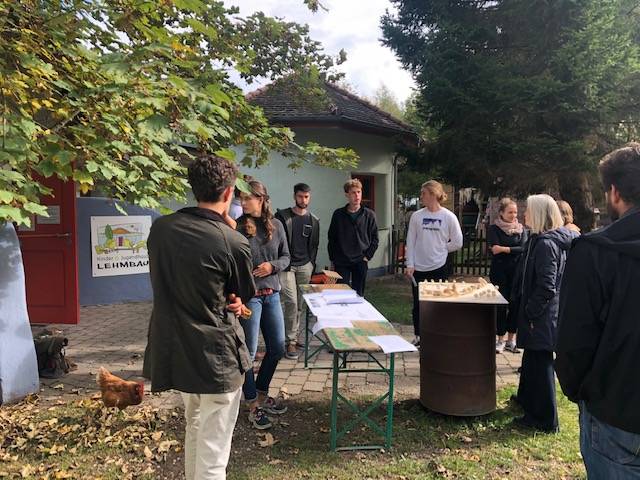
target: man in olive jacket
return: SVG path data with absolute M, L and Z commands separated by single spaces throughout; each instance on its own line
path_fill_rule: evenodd
M 224 479 L 231 446 L 232 435 L 238 413 L 244 374 L 251 366 L 242 328 L 238 319 L 243 306 L 241 301 L 251 299 L 255 293 L 249 244 L 243 235 L 235 231 L 235 222 L 227 215 L 232 198 L 237 168 L 227 160 L 211 156 L 202 156 L 189 165 L 188 178 L 199 206 L 183 209 L 173 214 L 157 219 L 152 226 L 148 240 L 151 280 L 154 298 L 144 362 L 144 376 L 151 379 L 153 391 L 180 390 L 185 406 L 186 427 L 185 450 L 185 473 L 187 480 Z

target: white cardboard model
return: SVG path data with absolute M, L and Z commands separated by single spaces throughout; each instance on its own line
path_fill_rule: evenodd
M 457 303 L 498 304 L 508 304 L 508 302 L 499 292 L 498 287 L 488 282 L 482 278 L 478 278 L 476 282 L 436 281 L 424 281 L 419 283 L 419 301 L 427 301 Z
M 19 242 L 13 225 L 9 223 L 0 224 L 0 292 L 0 405 L 18 401 L 30 394 L 38 392 L 39 388 L 39 381 L 35 349 L 27 311 L 25 287 L 25 277 Z

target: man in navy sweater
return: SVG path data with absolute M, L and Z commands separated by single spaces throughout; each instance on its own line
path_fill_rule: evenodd
M 349 284 L 360 296 L 364 295 L 365 284 L 368 270 L 368 263 L 375 253 L 378 247 L 378 230 L 375 213 L 370 209 L 361 205 L 362 197 L 362 183 L 357 179 L 351 179 L 344 184 L 345 195 L 348 201 L 347 205 L 334 211 L 328 233 L 328 254 L 336 272 L 343 277 L 343 282 Z

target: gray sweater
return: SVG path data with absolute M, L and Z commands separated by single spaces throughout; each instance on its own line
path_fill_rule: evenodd
M 257 232 L 255 236 L 248 236 L 242 227 L 245 217 L 244 215 L 238 219 L 238 230 L 248 238 L 251 250 L 253 269 L 257 268 L 262 262 L 268 262 L 272 264 L 273 268 L 272 274 L 266 277 L 254 277 L 257 290 L 269 288 L 279 292 L 281 288 L 278 273 L 288 267 L 290 262 L 290 255 L 287 243 L 287 238 L 282 223 L 274 218 L 272 222 L 275 228 L 271 240 L 266 242 L 266 231 L 262 225 L 260 219 L 256 219 Z

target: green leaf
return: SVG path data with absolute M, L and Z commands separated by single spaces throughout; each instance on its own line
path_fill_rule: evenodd
M 14 198 L 14 193 L 3 190 L 0 190 L 0 202 L 9 204 Z
M 28 216 L 24 215 L 19 208 L 14 207 L 7 205 L 0 205 L 0 218 L 11 219 L 19 223 L 23 222 Z
M 73 172 L 73 179 L 78 182 L 87 184 L 92 185 L 94 185 L 94 180 L 93 176 L 88 173 L 81 170 L 77 170 Z
M 70 163 L 75 157 L 76 156 L 74 152 L 67 151 L 65 150 L 61 150 L 53 156 L 53 159 L 60 163 L 62 165 L 66 165 Z
M 204 8 L 204 3 L 200 0 L 173 0 L 173 2 L 177 8 L 185 10 L 192 12 L 197 13 L 201 12 Z
M 237 187 L 240 191 L 244 193 L 251 194 L 251 188 L 247 182 L 242 178 L 241 177 L 237 177 L 235 183 L 235 187 Z
M 128 216 L 128 214 L 124 208 L 122 207 L 118 201 L 114 201 L 114 206 L 118 212 L 124 215 Z
M 214 152 L 215 155 L 232 161 L 235 160 L 236 154 L 235 150 L 229 149 L 221 149 Z
M 42 216 L 47 217 L 49 217 L 49 212 L 48 214 L 47 206 L 38 204 L 33 202 L 26 202 L 23 206 L 24 210 L 31 213 Z
M 91 160 L 86 163 L 86 168 L 88 172 L 93 173 L 97 171 L 99 167 L 97 163 L 93 160 Z
M 43 176 L 47 178 L 51 177 L 56 170 L 56 166 L 50 161 L 46 160 L 44 161 L 39 163 L 36 168 Z

